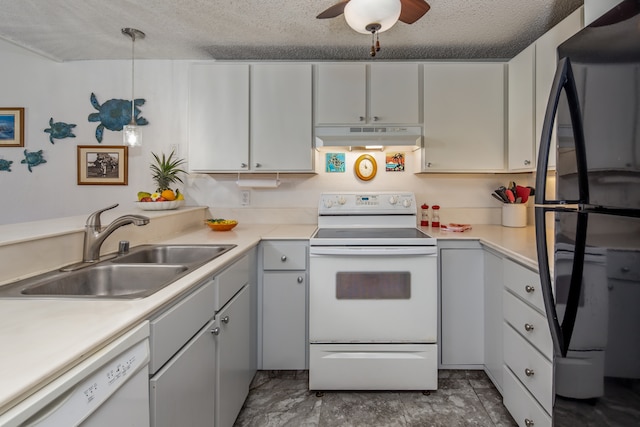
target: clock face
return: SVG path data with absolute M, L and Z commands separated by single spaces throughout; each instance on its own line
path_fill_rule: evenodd
M 355 172 L 358 178 L 362 180 L 366 181 L 370 180 L 375 177 L 377 170 L 377 164 L 375 158 L 368 154 L 364 154 L 359 157 L 356 161 L 354 166 Z

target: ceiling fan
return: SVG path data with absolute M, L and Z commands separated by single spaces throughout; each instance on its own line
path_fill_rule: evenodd
M 344 13 L 347 24 L 354 30 L 363 34 L 372 33 L 372 44 L 370 55 L 375 56 L 380 49 L 378 34 L 391 28 L 398 20 L 408 24 L 412 24 L 421 18 L 431 8 L 425 0 L 344 0 L 335 4 L 315 17 L 321 19 L 334 18 Z M 376 38 L 374 46 L 373 40 L 374 36 Z

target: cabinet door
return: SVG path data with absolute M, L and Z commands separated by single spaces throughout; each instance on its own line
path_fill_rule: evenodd
M 440 253 L 441 273 L 441 365 L 483 365 L 484 353 L 484 323 L 483 252 L 479 249 L 442 249 Z
M 387 63 L 383 64 L 370 64 L 369 105 L 369 121 L 373 123 L 406 124 L 413 124 L 420 123 L 420 99 L 419 64 L 402 64 Z
M 312 64 L 257 64 L 252 66 L 251 79 L 251 169 L 255 171 L 311 171 L 313 167 L 312 157 L 313 153 L 312 126 Z
M 217 338 L 218 371 L 216 395 L 216 427 L 232 427 L 249 391 L 249 386 L 253 376 L 251 357 L 251 327 L 250 323 L 251 315 L 250 310 L 251 306 L 250 287 L 246 286 L 215 316 L 220 328 Z
M 189 100 L 189 168 L 193 171 L 233 171 L 247 169 L 249 161 L 249 64 L 194 64 L 191 69 Z
M 539 150 L 539 146 L 546 107 L 548 102 L 552 84 L 556 69 L 557 61 L 557 47 L 583 27 L 583 7 L 582 6 L 538 39 L 535 43 L 536 48 L 535 59 L 536 64 L 535 73 L 535 101 L 536 107 L 535 111 L 536 129 L 535 137 L 536 143 L 536 154 Z M 555 149 L 551 149 L 549 159 L 549 168 L 555 168 Z M 554 131 L 552 137 L 552 147 L 556 147 L 556 132 Z
M 149 380 L 151 413 L 151 425 L 155 427 L 184 425 L 196 426 L 213 425 L 214 417 L 215 371 L 215 341 L 211 331 L 213 324 L 213 320 L 202 329 L 155 375 Z
M 503 286 L 503 273 L 502 258 L 491 252 L 485 249 L 484 252 L 484 279 L 485 283 L 484 302 L 485 306 L 484 309 L 484 362 L 486 370 L 488 374 L 498 389 L 502 392 L 503 354 L 502 332 L 503 314 L 502 304 Z
M 306 352 L 307 348 L 306 331 L 306 283 L 304 270 L 295 272 L 265 272 L 263 279 L 263 310 L 262 329 L 263 345 L 262 350 L 263 360 L 262 369 L 287 370 L 301 370 L 306 368 Z
M 366 119 L 366 64 L 355 63 L 341 64 L 329 63 L 327 64 L 317 64 L 316 69 L 316 124 L 320 125 L 331 124 L 345 124 L 364 123 Z
M 535 106 L 534 92 L 535 66 L 535 45 L 532 44 L 508 62 L 508 170 L 526 171 L 535 169 L 535 120 L 534 110 Z
M 504 169 L 504 63 L 434 63 L 424 65 L 424 143 L 422 165 L 423 171 L 496 171 Z

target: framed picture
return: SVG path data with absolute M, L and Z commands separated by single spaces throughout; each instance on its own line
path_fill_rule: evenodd
M 128 185 L 128 146 L 101 146 L 91 145 L 89 146 L 77 146 L 77 167 L 78 185 Z
M 24 108 L 0 108 L 0 147 L 24 147 Z

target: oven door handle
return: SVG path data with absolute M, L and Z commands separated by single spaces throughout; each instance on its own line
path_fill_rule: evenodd
M 437 256 L 437 250 L 436 246 L 416 246 L 394 247 L 359 246 L 342 246 L 338 247 L 328 246 L 311 246 L 309 252 L 310 256 L 340 255 L 353 256 L 404 256 L 408 255 Z

